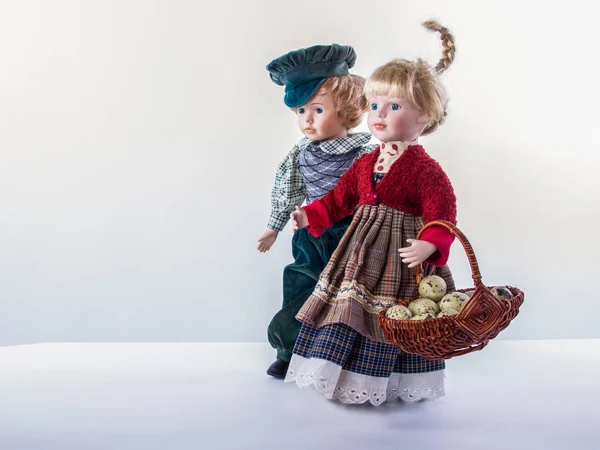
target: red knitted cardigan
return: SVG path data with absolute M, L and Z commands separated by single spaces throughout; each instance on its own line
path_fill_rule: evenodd
M 391 166 L 388 172 L 378 184 L 373 184 L 373 168 L 381 152 L 379 147 L 357 159 L 347 172 L 343 175 L 336 186 L 320 200 L 316 200 L 304 207 L 309 222 L 308 231 L 317 237 L 339 220 L 353 213 L 359 205 L 368 204 L 372 205 L 380 203 L 413 215 L 422 217 L 425 223 L 435 220 L 443 219 L 456 224 L 456 198 L 451 183 L 438 162 L 431 158 L 419 144 L 408 147 Z M 446 264 L 454 237 L 449 231 L 442 227 L 431 227 L 422 234 L 421 239 L 435 244 L 438 249 L 425 263 L 439 267 Z

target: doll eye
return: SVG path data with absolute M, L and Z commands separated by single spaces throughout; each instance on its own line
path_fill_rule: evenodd
M 371 110 L 375 110 L 374 111 L 378 109 L 378 105 L 376 103 L 372 103 L 371 106 Z
M 318 114 L 322 114 L 323 113 L 323 109 L 321 108 L 317 108 L 316 110 Z
M 401 107 L 397 104 L 393 103 L 392 105 L 391 103 L 391 109 L 394 110 L 399 110 L 400 108 Z
M 298 108 L 298 112 L 299 114 L 303 114 L 305 113 L 305 109 L 303 108 Z

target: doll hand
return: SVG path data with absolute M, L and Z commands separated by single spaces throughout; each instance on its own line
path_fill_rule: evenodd
M 292 221 L 292 230 L 296 231 L 307 226 L 308 222 L 307 215 L 304 209 L 296 205 L 295 211 L 290 214 L 290 217 Z
M 404 247 L 399 249 L 400 255 L 403 263 L 409 263 L 408 267 L 411 268 L 416 266 L 422 263 L 434 253 L 438 250 L 436 245 L 426 241 L 413 239 L 407 239 L 407 242 L 411 244 L 410 247 Z
M 268 229 L 259 237 L 258 242 L 257 250 L 262 253 L 266 252 L 270 249 L 277 238 L 278 232 L 272 229 Z

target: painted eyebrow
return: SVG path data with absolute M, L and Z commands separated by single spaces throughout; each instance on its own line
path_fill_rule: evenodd
M 324 105 L 321 103 L 317 102 L 313 102 L 312 101 L 311 106 L 314 105 Z

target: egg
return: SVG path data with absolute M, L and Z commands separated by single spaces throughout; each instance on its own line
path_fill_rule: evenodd
M 410 320 L 423 320 L 435 318 L 435 317 L 433 314 L 429 313 L 424 313 L 426 314 L 421 314 L 413 316 Z
M 437 302 L 441 300 L 446 293 L 447 287 L 446 283 L 444 279 L 436 275 L 432 275 L 423 278 L 418 286 L 419 297 L 425 298 L 433 300 Z
M 492 288 L 491 287 L 491 291 L 494 296 L 499 299 L 503 300 L 507 300 L 511 298 L 512 298 L 512 294 L 510 290 L 507 288 L 503 286 L 496 286 Z
M 453 293 L 446 294 L 441 300 L 439 304 L 441 310 L 453 309 L 459 312 L 461 311 L 466 303 L 469 299 L 468 295 L 460 292 L 451 292 Z
M 440 311 L 438 304 L 432 300 L 425 298 L 421 298 L 414 300 L 408 305 L 408 308 L 414 316 L 427 313 L 436 314 Z
M 412 314 L 410 310 L 406 307 L 402 305 L 395 305 L 388 309 L 385 315 L 389 318 L 396 320 L 406 320 L 411 318 Z
M 447 310 L 443 310 L 437 315 L 438 319 L 440 317 L 456 315 L 459 313 L 457 310 L 453 309 L 445 309 Z

